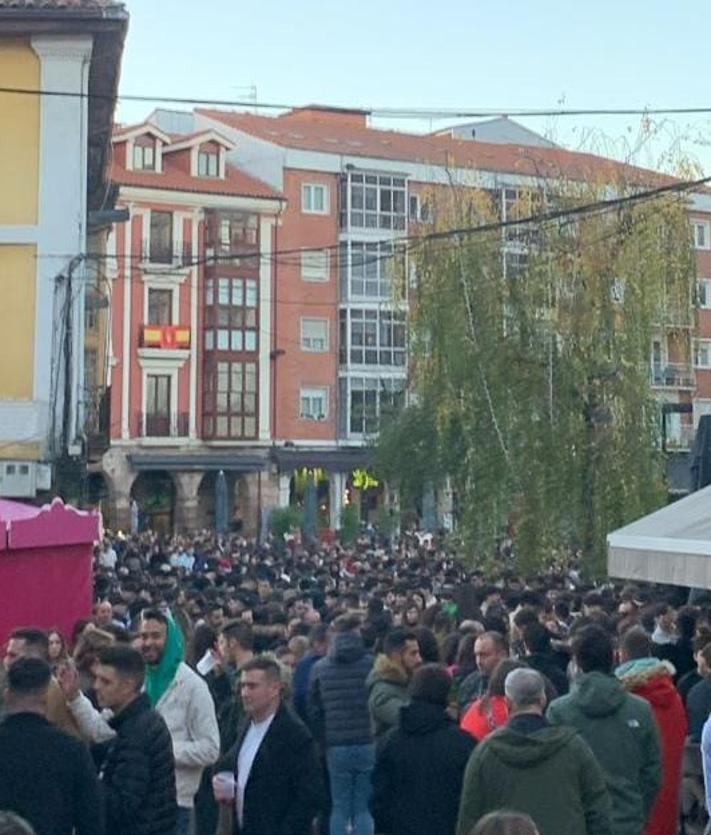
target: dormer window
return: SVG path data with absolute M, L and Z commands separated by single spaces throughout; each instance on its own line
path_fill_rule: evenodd
M 198 156 L 198 176 L 203 177 L 219 177 L 219 151 L 206 151 L 200 150 Z
M 147 137 L 139 137 L 134 141 L 133 156 L 133 170 L 156 171 L 156 163 L 155 142 L 151 139 Z

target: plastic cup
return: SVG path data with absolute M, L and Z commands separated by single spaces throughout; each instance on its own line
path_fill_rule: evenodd
M 229 771 L 222 771 L 214 775 L 212 779 L 213 792 L 216 800 L 220 803 L 233 803 L 235 796 L 235 783 L 234 774 Z

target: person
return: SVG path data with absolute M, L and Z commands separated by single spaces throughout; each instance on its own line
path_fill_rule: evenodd
M 711 643 L 707 643 L 696 652 L 697 671 L 700 677 L 699 681 L 689 689 L 686 699 L 686 708 L 689 732 L 692 742 L 699 744 L 701 740 L 702 731 L 707 718 L 711 713 Z
M 101 651 L 96 672 L 96 694 L 100 706 L 113 712 L 109 723 L 117 734 L 113 739 L 97 747 L 96 757 L 99 761 L 106 820 L 106 835 L 174 835 L 177 816 L 174 760 L 171 737 L 164 720 L 150 705 L 148 697 L 142 690 L 145 677 L 145 663 L 140 652 L 130 647 L 118 645 Z
M 195 795 L 198 789 L 203 769 L 214 764 L 219 756 L 219 732 L 213 701 L 206 683 L 183 660 L 183 646 L 182 635 L 174 620 L 156 609 L 145 609 L 142 614 L 140 624 L 140 649 L 146 663 L 146 678 L 144 687 L 150 703 L 165 720 L 171 735 L 174 753 L 178 810 L 176 835 L 185 835 L 189 830 Z M 66 667 L 59 678 L 70 709 L 85 737 L 95 742 L 103 741 L 115 735 L 105 716 L 94 709 L 90 702 L 79 690 L 76 674 Z
M 343 615 L 334 621 L 331 645 L 326 656 L 314 665 L 311 672 L 307 705 L 310 726 L 318 738 L 324 738 L 331 796 L 330 835 L 345 835 L 350 823 L 354 835 L 373 835 L 373 822 L 369 809 L 371 779 L 375 758 L 368 706 L 368 694 L 366 682 L 373 665 L 373 656 L 366 652 L 360 630 L 360 620 L 357 616 Z
M 458 700 L 460 712 L 464 712 L 472 702 L 485 695 L 491 675 L 499 662 L 505 658 L 509 658 L 509 648 L 507 640 L 501 633 L 493 631 L 487 631 L 477 638 L 474 645 L 474 653 L 477 669 L 463 680 L 458 691 Z
M 307 728 L 282 702 L 282 682 L 280 665 L 273 659 L 258 656 L 243 666 L 240 681 L 241 697 L 245 713 L 236 744 L 219 762 L 218 769 L 233 772 L 235 785 L 234 802 L 225 807 L 225 814 L 235 813 L 232 831 L 237 835 L 308 835 L 313 821 L 321 807 L 323 793 L 321 771 L 316 743 Z M 216 789 L 216 800 L 222 800 Z
M 621 663 L 614 673 L 628 691 L 645 699 L 651 706 L 661 738 L 662 764 L 662 785 L 655 802 L 645 828 L 645 835 L 666 835 L 675 831 L 678 823 L 680 790 L 682 778 L 682 765 L 687 729 L 686 715 L 681 698 L 674 685 L 674 667 L 669 663 L 652 656 L 652 643 L 646 632 L 640 627 L 633 627 L 622 636 L 619 653 Z
M 555 689 L 557 696 L 565 695 L 569 689 L 569 683 L 566 674 L 558 662 L 552 650 L 550 633 L 544 625 L 537 621 L 526 625 L 522 632 L 522 640 L 525 651 L 522 658 L 528 666 L 539 671 L 543 676 L 549 680 Z
M 44 630 L 34 627 L 21 627 L 15 629 L 10 633 L 3 662 L 4 670 L 8 671 L 11 665 L 20 658 L 30 657 L 42 659 L 49 662 L 49 639 L 47 634 Z M 48 689 L 46 714 L 49 721 L 62 730 L 76 737 L 80 737 L 78 725 L 65 703 L 62 691 L 56 678 L 52 676 Z
M 399 627 L 387 632 L 383 642 L 383 653 L 378 656 L 367 680 L 369 695 L 368 704 L 373 732 L 374 741 L 378 744 L 386 732 L 397 725 L 399 717 L 399 709 L 409 700 L 408 686 L 414 672 L 422 663 L 416 634 L 412 631 Z
M 570 693 L 552 702 L 548 710 L 549 721 L 553 724 L 574 727 L 589 745 L 603 771 L 612 803 L 612 822 L 614 835 L 641 835 L 661 784 L 661 756 L 659 734 L 650 706 L 644 699 L 626 692 L 621 682 L 613 676 L 613 644 L 609 633 L 600 626 L 590 625 L 581 628 L 574 636 L 572 646 L 574 664 L 580 672 Z
M 544 715 L 546 703 L 544 678 L 537 671 L 523 668 L 512 671 L 506 678 L 505 691 L 509 702 L 510 718 L 507 725 L 494 732 L 475 748 L 465 771 L 458 820 L 457 835 L 468 835 L 474 826 L 489 813 L 503 809 L 529 814 L 544 835 L 611 835 L 610 802 L 601 769 L 589 747 L 573 728 L 550 726 Z
M 48 634 L 48 660 L 54 673 L 59 666 L 67 661 L 69 656 L 66 641 L 60 631 L 56 628 L 50 630 Z
M 448 699 L 453 680 L 445 668 L 437 664 L 427 664 L 415 670 L 410 691 L 411 702 L 401 708 L 398 728 L 389 733 L 379 751 L 373 775 L 373 790 L 372 809 L 377 832 L 386 835 L 454 835 L 464 772 L 475 743 L 469 735 L 459 729 L 447 712 Z
M 34 830 L 27 821 L 16 815 L 10 812 L 0 811 L 0 835 L 36 835 Z
M 311 627 L 308 638 L 309 642 L 309 649 L 297 663 L 293 678 L 293 702 L 296 712 L 303 721 L 308 722 L 308 714 L 307 709 L 310 677 L 311 671 L 315 664 L 326 655 L 328 648 L 329 627 L 322 622 Z
M 487 815 L 479 821 L 469 835 L 540 835 L 539 831 L 530 816 L 521 813 L 504 811 L 497 811 Z
M 51 670 L 46 660 L 33 656 L 19 657 L 8 667 L 4 698 L 7 714 L 0 726 L 0 808 L 20 815 L 31 824 L 37 835 L 104 835 L 99 785 L 88 749 L 80 741 L 60 730 L 48 720 L 47 715 Z
M 499 727 L 505 725 L 508 720 L 508 705 L 505 694 L 505 680 L 509 673 L 515 669 L 527 666 L 522 662 L 507 658 L 498 663 L 491 676 L 486 694 L 472 703 L 461 718 L 460 727 L 479 742 Z

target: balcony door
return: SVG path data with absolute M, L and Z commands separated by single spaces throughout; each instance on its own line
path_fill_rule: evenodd
M 150 437 L 166 437 L 171 435 L 171 375 L 148 374 L 146 378 L 145 429 L 145 436 Z

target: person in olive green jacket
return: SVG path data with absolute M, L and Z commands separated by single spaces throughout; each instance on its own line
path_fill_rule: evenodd
M 542 676 L 535 670 L 523 668 L 512 671 L 506 678 L 505 690 L 511 713 L 508 723 L 485 738 L 475 749 L 468 763 L 464 778 L 456 835 L 469 835 L 475 824 L 489 812 L 505 809 L 530 815 L 542 835 L 611 835 L 610 801 L 601 770 L 588 746 L 572 728 L 552 727 L 543 715 L 546 705 L 545 684 Z
M 649 704 L 643 699 L 626 692 L 624 687 L 613 675 L 613 645 L 610 635 L 599 626 L 591 625 L 581 629 L 574 637 L 572 647 L 574 661 L 579 673 L 569 694 L 553 701 L 549 707 L 547 715 L 551 724 L 573 727 L 589 745 L 603 771 L 612 803 L 612 835 L 641 835 L 661 784 L 661 754 L 659 733 Z

